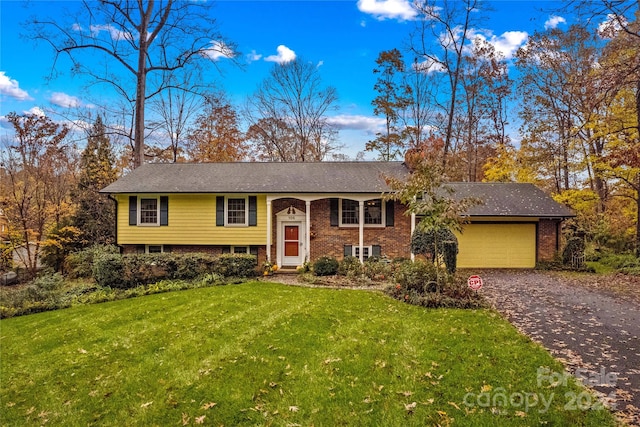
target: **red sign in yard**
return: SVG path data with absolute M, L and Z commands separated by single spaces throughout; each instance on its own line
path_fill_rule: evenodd
M 483 282 L 480 276 L 476 275 L 473 275 L 468 278 L 468 286 L 473 290 L 477 291 L 482 288 L 483 284 Z

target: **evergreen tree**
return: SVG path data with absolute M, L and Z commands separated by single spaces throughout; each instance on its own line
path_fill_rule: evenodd
M 73 222 L 76 227 L 81 230 L 81 238 L 83 247 L 95 244 L 115 244 L 115 205 L 107 196 L 99 193 L 99 191 L 117 179 L 117 172 L 114 166 L 115 160 L 109 137 L 106 134 L 106 127 L 99 115 L 93 126 L 88 132 L 87 144 L 81 156 L 77 189 L 74 193 L 74 198 L 77 205 L 77 211 Z
M 405 71 L 405 67 L 402 56 L 399 50 L 394 49 L 381 52 L 377 58 L 374 73 L 380 75 L 373 88 L 380 94 L 371 102 L 374 107 L 374 114 L 385 118 L 385 130 L 376 134 L 376 138 L 366 144 L 366 151 L 379 151 L 379 158 L 384 161 L 391 161 L 401 156 L 404 145 L 404 140 L 403 130 L 399 128 L 398 123 L 400 116 L 400 112 L 411 104 L 411 88 L 400 80 Z

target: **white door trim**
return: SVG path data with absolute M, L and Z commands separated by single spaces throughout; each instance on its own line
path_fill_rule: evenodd
M 288 266 L 292 266 L 296 267 L 302 265 L 304 262 L 307 251 L 306 244 L 306 213 L 291 207 L 280 211 L 276 215 L 277 222 L 276 237 L 276 262 L 279 267 Z M 284 232 L 285 226 L 290 226 L 293 225 L 298 226 L 298 232 L 299 246 L 298 257 L 287 257 L 285 260 L 284 251 Z

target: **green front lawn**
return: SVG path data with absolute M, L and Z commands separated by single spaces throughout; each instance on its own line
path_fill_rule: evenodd
M 0 320 L 0 425 L 48 424 L 55 425 L 267 425 L 296 426 L 378 425 L 393 426 L 450 424 L 476 426 L 515 425 L 614 425 L 613 418 L 607 410 L 578 410 L 597 402 L 570 380 L 567 386 L 552 384 L 546 376 L 539 382 L 537 376 L 540 366 L 560 374 L 563 367 L 492 311 L 444 309 L 428 310 L 399 302 L 376 292 L 301 288 L 261 282 L 168 293 Z M 508 404 L 499 405 L 505 395 Z

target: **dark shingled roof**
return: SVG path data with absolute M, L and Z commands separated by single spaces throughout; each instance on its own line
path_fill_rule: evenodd
M 406 177 L 409 172 L 402 162 L 344 162 L 284 163 L 236 162 L 232 163 L 206 163 L 144 164 L 102 190 L 102 193 L 261 193 L 382 193 L 390 190 L 384 182 L 383 176 Z M 473 197 L 483 200 L 485 204 L 472 207 L 468 214 L 472 216 L 496 216 L 565 218 L 575 216 L 568 208 L 556 202 L 547 194 L 532 184 L 514 183 L 451 183 L 456 198 Z
M 210 192 L 225 193 L 380 193 L 388 191 L 383 175 L 403 177 L 409 172 L 401 162 L 350 162 L 284 163 L 236 162 L 234 163 L 211 163 L 189 164 L 185 163 L 165 164 L 146 164 L 139 167 L 101 191 L 107 193 L 206 193 Z
M 470 197 L 482 200 L 484 204 L 473 206 L 467 213 L 471 216 L 504 216 L 527 217 L 544 217 L 565 218 L 575 216 L 571 210 L 565 206 L 558 203 L 547 194 L 533 184 L 523 183 L 450 183 L 449 186 L 454 190 L 453 197 L 458 199 Z

